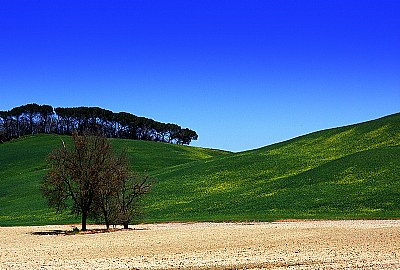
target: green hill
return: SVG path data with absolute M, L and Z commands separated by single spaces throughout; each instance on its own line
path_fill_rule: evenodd
M 233 154 L 215 150 L 151 142 L 124 140 L 112 140 L 115 149 L 126 148 L 132 160 L 132 168 L 138 171 L 148 171 L 159 179 L 147 200 L 147 222 L 172 221 L 217 221 L 240 220 L 317 219 L 390 218 L 400 218 L 400 114 L 395 114 L 372 121 L 313 133 L 280 143 L 258 149 Z M 54 148 L 60 144 L 60 136 L 41 135 L 26 137 L 0 145 L 0 225 L 50 224 L 79 222 L 80 220 L 67 215 L 57 215 L 49 210 L 38 189 L 40 180 L 45 171 L 45 157 Z M 61 138 L 68 141 L 69 137 Z
M 39 183 L 46 170 L 45 158 L 55 148 L 61 146 L 61 139 L 67 143 L 71 143 L 71 138 L 67 136 L 47 135 L 37 135 L 24 137 L 0 145 L 0 225 L 25 225 L 59 223 L 70 223 L 79 222 L 79 220 L 67 214 L 61 215 L 56 214 L 48 208 L 46 202 L 42 197 L 39 191 Z M 230 153 L 216 150 L 154 142 L 114 139 L 111 141 L 115 150 L 126 149 L 131 160 L 131 168 L 140 172 L 148 172 L 153 174 L 161 170 L 197 160 L 226 155 Z
M 150 221 L 187 220 L 270 220 L 299 218 L 324 219 L 363 218 L 400 218 L 400 114 L 394 114 L 383 118 L 359 124 L 317 132 L 263 148 L 182 165 L 166 170 L 158 175 L 159 181 L 148 201 L 148 217 Z

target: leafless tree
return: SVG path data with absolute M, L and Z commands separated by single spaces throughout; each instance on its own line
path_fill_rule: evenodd
M 82 230 L 86 230 L 87 217 L 94 211 L 95 201 L 98 197 L 104 195 L 106 188 L 113 185 L 115 181 L 121 181 L 117 178 L 124 178 L 127 173 L 127 164 L 123 159 L 113 154 L 109 141 L 104 137 L 87 133 L 79 134 L 73 133 L 73 147 L 69 147 L 63 143 L 61 148 L 54 150 L 48 157 L 48 162 L 50 166 L 49 172 L 44 176 L 41 189 L 43 194 L 48 200 L 50 206 L 54 206 L 59 211 L 69 207 L 77 214 L 81 214 L 82 220 Z
M 142 197 L 150 191 L 151 184 L 154 180 L 147 175 L 143 176 L 129 172 L 128 159 L 126 153 L 113 153 L 110 142 L 104 137 L 86 132 L 81 134 L 75 132 L 72 137 L 73 145 L 69 148 L 62 140 L 62 146 L 48 155 L 49 172 L 43 178 L 41 189 L 43 194 L 48 200 L 49 205 L 55 207 L 58 212 L 70 207 L 75 214 L 81 214 L 82 220 L 82 230 L 86 230 L 87 217 L 91 216 L 103 218 L 108 229 L 111 224 L 122 224 L 127 229 L 130 221 L 138 215 Z
M 135 173 L 129 175 L 129 177 L 123 178 L 120 183 L 119 190 L 116 194 L 115 200 L 117 212 L 117 218 L 116 222 L 123 225 L 125 229 L 128 229 L 129 222 L 142 214 L 141 209 L 142 199 L 144 195 L 150 192 L 151 187 L 155 180 L 156 179 L 149 177 L 148 173 L 143 176 Z

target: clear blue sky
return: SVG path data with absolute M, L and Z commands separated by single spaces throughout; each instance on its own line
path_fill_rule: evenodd
M 400 111 L 400 0 L 355 1 L 347 0 L 323 1 L 260 0 L 232 1 L 225 0 L 177 1 L 128 0 L 124 1 L 78 1 L 0 0 L 0 111 L 32 102 L 57 106 L 97 106 L 115 111 L 123 111 L 165 122 L 171 122 L 196 130 L 200 139 L 192 145 L 237 151 L 256 148 L 318 130 L 369 120 Z

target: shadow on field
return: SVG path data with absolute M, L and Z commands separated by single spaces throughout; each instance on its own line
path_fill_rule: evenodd
M 53 230 L 51 231 L 34 232 L 30 233 L 33 235 L 61 235 L 74 234 L 74 232 L 73 231 L 57 230 Z
M 125 231 L 144 230 L 149 230 L 146 228 L 139 228 L 141 229 L 136 228 L 122 229 L 123 228 L 113 229 L 91 229 L 84 231 L 79 230 L 78 228 L 74 228 L 73 230 L 53 230 L 45 231 L 33 232 L 30 234 L 35 235 L 67 235 L 86 234 L 92 234 L 105 233 L 109 233 L 121 231 Z

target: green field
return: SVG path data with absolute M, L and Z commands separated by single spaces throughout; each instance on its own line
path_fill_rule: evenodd
M 112 140 L 115 149 L 126 148 L 132 161 L 132 169 L 143 172 L 147 171 L 159 179 L 147 200 L 147 211 L 146 222 L 175 221 L 219 221 L 297 219 L 321 219 L 400 218 L 400 114 L 394 114 L 383 118 L 359 124 L 317 132 L 280 143 L 254 150 L 237 153 L 152 142 L 124 140 Z M 0 225 L 20 225 L 47 224 L 79 222 L 79 220 L 66 214 L 60 216 L 49 210 L 39 191 L 39 182 L 46 169 L 45 164 L 45 157 L 52 149 L 60 144 L 60 136 L 40 135 L 16 140 L 0 145 Z M 67 141 L 71 138 L 61 137 Z
M 41 195 L 39 187 L 42 176 L 46 173 L 46 157 L 53 149 L 61 146 L 61 140 L 64 140 L 66 144 L 71 143 L 71 138 L 67 136 L 49 135 L 36 135 L 26 137 L 8 142 L 0 145 L 0 225 L 34 225 L 49 224 L 72 223 L 79 223 L 80 219 L 66 213 L 62 215 L 56 213 L 47 207 L 47 203 Z M 172 144 L 118 139 L 111 139 L 112 145 L 116 152 L 124 148 L 129 156 L 132 169 L 139 172 L 146 172 L 154 174 L 161 170 L 179 165 L 185 163 L 218 156 L 223 156 L 229 154 L 228 152 L 194 147 L 173 145 Z
M 355 125 L 317 132 L 263 148 L 182 165 L 168 170 L 158 175 L 160 180 L 148 202 L 148 220 L 153 221 L 184 220 L 212 220 L 216 221 L 237 220 L 261 220 L 265 221 L 283 219 L 342 219 L 365 218 L 400 218 L 400 113 L 383 118 Z

